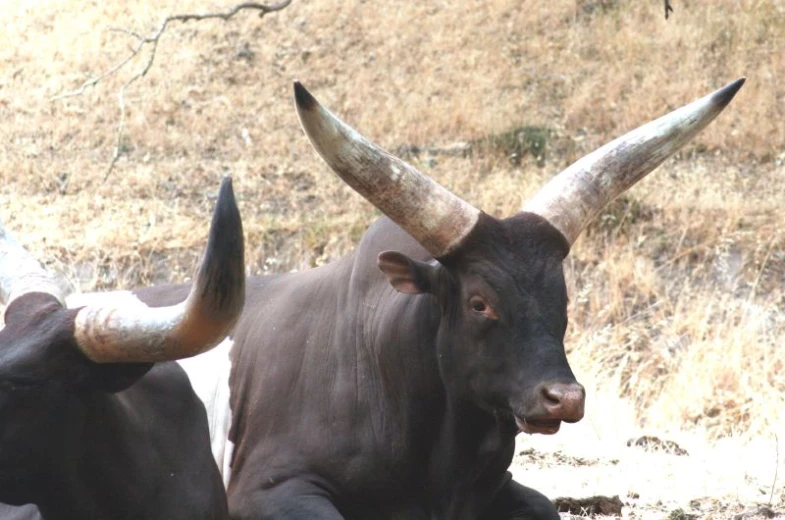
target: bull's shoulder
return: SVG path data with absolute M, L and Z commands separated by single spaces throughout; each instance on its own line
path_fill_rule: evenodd
M 115 482 L 120 479 L 119 473 L 125 472 L 140 477 L 137 482 L 129 482 L 126 488 L 129 497 L 137 497 L 139 504 L 137 518 L 162 518 L 162 512 L 166 512 L 167 518 L 222 518 L 225 506 L 225 494 L 222 479 L 212 455 L 208 418 L 203 404 L 192 387 L 188 376 L 178 362 L 156 363 L 151 370 L 131 387 L 114 395 L 115 405 L 90 423 L 104 423 L 96 427 L 88 444 L 97 445 L 111 438 L 111 450 L 99 450 L 82 465 L 81 471 L 90 475 L 111 473 Z M 152 497 L 158 493 L 163 497 L 152 509 L 143 503 L 145 497 Z M 94 487 L 106 496 L 111 492 L 95 482 Z M 111 469 L 101 463 L 111 457 L 115 461 Z

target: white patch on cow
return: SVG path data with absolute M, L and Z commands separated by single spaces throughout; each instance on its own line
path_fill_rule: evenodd
M 229 401 L 230 396 L 229 377 L 231 364 L 229 356 L 233 342 L 228 337 L 214 348 L 197 356 L 177 361 L 185 371 L 195 392 L 206 408 L 212 452 L 223 479 L 224 485 L 228 485 L 231 471 L 230 463 L 235 445 L 227 439 L 232 418 Z M 114 291 L 103 293 L 76 293 L 68 296 L 66 302 L 68 309 L 90 305 L 107 305 L 132 307 L 144 304 L 131 291 Z
M 101 293 L 100 292 L 92 293 L 72 293 L 66 297 L 66 304 L 67 308 L 75 308 L 90 305 L 110 305 L 113 307 L 128 307 L 133 308 L 145 305 L 139 298 L 130 291 L 121 290 Z
M 234 449 L 234 445 L 228 438 L 232 417 L 229 401 L 230 397 L 229 380 L 231 365 L 229 356 L 233 343 L 229 337 L 211 350 L 194 357 L 177 361 L 186 372 L 197 395 L 203 402 L 207 413 L 210 435 L 212 452 L 222 476 L 224 485 L 228 485 L 231 473 L 230 464 Z

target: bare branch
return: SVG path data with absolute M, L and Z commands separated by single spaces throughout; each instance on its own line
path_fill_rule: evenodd
M 86 90 L 86 89 L 94 86 L 104 79 L 116 73 L 134 58 L 140 51 L 142 44 L 133 49 L 132 50 L 132 54 L 105 73 L 89 80 L 84 83 L 76 90 L 62 93 L 51 98 L 52 102 L 71 97 L 82 95 Z
M 130 54 L 119 63 L 104 73 L 85 82 L 77 89 L 61 93 L 51 98 L 52 102 L 71 97 L 82 95 L 88 89 L 95 86 L 108 77 L 116 74 L 149 47 L 149 53 L 144 66 L 129 79 L 120 89 L 118 93 L 118 104 L 120 113 L 112 159 L 104 178 L 105 183 L 123 152 L 122 141 L 126 114 L 125 93 L 132 84 L 146 75 L 153 66 L 159 42 L 170 23 L 177 22 L 199 21 L 209 19 L 220 19 L 227 21 L 243 10 L 258 10 L 260 18 L 269 13 L 279 11 L 289 6 L 292 0 L 283 0 L 278 3 L 269 5 L 253 2 L 246 2 L 237 5 L 225 12 L 191 13 L 171 15 L 165 18 L 154 32 L 147 36 L 128 29 L 118 28 L 112 28 L 111 31 L 120 32 L 136 40 L 136 44 L 129 49 Z
M 775 448 L 776 452 L 775 463 L 775 470 L 768 504 L 771 505 L 772 503 L 774 491 L 776 487 L 776 483 L 778 474 L 779 460 L 779 450 L 778 437 L 776 433 L 774 434 L 775 440 Z

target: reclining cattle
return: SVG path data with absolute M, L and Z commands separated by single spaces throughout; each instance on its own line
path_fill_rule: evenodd
M 224 519 L 228 517 L 225 489 L 212 455 L 205 410 L 178 364 L 164 361 L 195 355 L 223 341 L 243 309 L 245 286 L 242 226 L 228 178 L 221 186 L 202 263 L 187 298 L 179 304 L 156 303 L 154 309 L 116 296 L 112 306 L 92 305 L 73 309 L 64 307 L 64 294 L 54 278 L 0 227 L 0 303 L 6 304 L 4 329 L 0 330 L 0 503 L 0 518 L 40 518 L 32 506 L 12 507 L 35 503 L 44 519 Z
M 484 214 L 410 166 L 373 145 L 321 107 L 299 83 L 294 86 L 299 119 L 315 148 L 340 177 L 387 215 L 370 227 L 354 252 L 329 265 L 303 272 L 247 280 L 246 307 L 231 337 L 214 350 L 183 363 L 198 394 L 204 398 L 210 420 L 213 451 L 226 483 L 232 519 L 468 519 L 559 518 L 546 497 L 513 481 L 508 471 L 518 432 L 552 434 L 565 422 L 579 421 L 584 414 L 584 390 L 572 374 L 564 352 L 567 298 L 561 263 L 584 227 L 613 199 L 647 174 L 707 125 L 728 104 L 743 83 L 743 79 L 609 143 L 560 173 L 514 216 L 500 220 Z M 143 288 L 132 295 L 148 305 L 175 305 L 187 296 L 188 286 Z
M 585 157 L 554 178 L 514 216 L 500 220 L 481 212 L 399 159 L 378 148 L 326 111 L 299 83 L 294 88 L 299 119 L 316 150 L 343 180 L 387 215 L 371 226 L 354 252 L 333 263 L 309 271 L 248 280 L 247 307 L 236 328 L 231 353 L 230 401 L 232 454 L 228 490 L 230 514 L 233 519 L 472 519 L 559 518 L 546 497 L 513 481 L 508 471 L 517 433 L 557 433 L 562 422 L 578 422 L 584 415 L 584 390 L 571 373 L 564 351 L 567 296 L 561 263 L 584 227 L 613 199 L 643 177 L 694 136 L 728 105 L 745 80 L 741 79 L 697 101 L 629 133 Z

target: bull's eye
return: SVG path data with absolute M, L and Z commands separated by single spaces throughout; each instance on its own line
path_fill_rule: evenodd
M 493 320 L 498 320 L 499 317 L 491 305 L 482 297 L 478 295 L 474 295 L 469 301 L 469 305 L 472 310 L 477 313 L 480 314 L 486 318 Z

